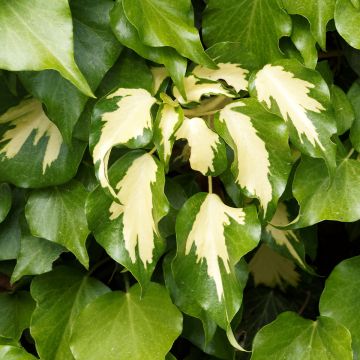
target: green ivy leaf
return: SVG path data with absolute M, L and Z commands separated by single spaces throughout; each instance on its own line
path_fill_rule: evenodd
M 34 0 L 31 4 L 26 0 L 19 0 L 10 3 L 5 0 L 1 0 L 0 25 L 5 30 L 0 33 L 0 41 L 6 51 L 3 51 L 0 56 L 0 68 L 14 71 L 29 70 L 40 70 L 51 69 L 59 71 L 62 76 L 70 81 L 81 91 L 88 96 L 93 96 L 92 90 L 76 64 L 74 58 L 72 26 L 72 20 L 68 1 L 64 0 L 49 3 L 45 0 Z
M 10 210 L 12 202 L 12 198 L 11 189 L 9 185 L 5 183 L 1 183 L 3 184 L 0 184 L 0 223 L 4 221 Z
M 218 325 L 228 331 L 230 322 L 241 306 L 243 286 L 236 277 L 235 265 L 242 257 L 257 245 L 260 235 L 260 227 L 254 207 L 243 208 L 232 208 L 224 204 L 218 196 L 214 194 L 198 193 L 188 200 L 178 214 L 176 224 L 177 246 L 177 254 L 172 264 L 175 280 L 180 289 L 203 308 Z
M 14 339 L 15 340 L 19 340 L 22 334 L 23 330 L 29 327 L 30 323 L 30 319 L 32 314 L 35 307 L 35 304 L 29 292 L 25 291 L 18 291 L 13 294 L 3 293 L 0 294 L 0 336 L 6 338 Z
M 166 215 L 169 209 L 168 202 L 164 194 L 164 186 L 165 180 L 163 166 L 149 154 L 142 151 L 133 151 L 126 154 L 112 165 L 110 172 L 110 181 L 116 189 L 116 201 L 107 196 L 101 187 L 97 187 L 88 197 L 86 208 L 88 223 L 97 241 L 107 252 L 112 258 L 127 268 L 140 283 L 143 288 L 147 286 L 158 260 L 165 250 L 165 243 L 159 233 L 158 226 L 159 221 Z
M 350 130 L 350 139 L 352 144 L 356 150 L 356 151 L 360 152 L 360 80 L 356 80 L 352 85 L 347 95 L 352 105 L 354 111 L 355 117 L 354 121 Z
M 211 46 L 220 42 L 241 42 L 241 51 L 253 53 L 261 66 L 267 63 L 283 57 L 283 55 L 279 49 L 279 39 L 283 36 L 289 36 L 291 32 L 291 19 L 281 7 L 279 0 L 255 0 L 251 1 L 243 0 L 210 0 L 204 13 L 203 24 L 203 35 L 206 45 Z
M 25 212 L 30 231 L 33 236 L 44 238 L 58 244 L 62 245 L 74 254 L 81 263 L 87 268 L 89 260 L 86 248 L 86 240 L 89 233 L 85 212 L 85 202 L 88 193 L 83 185 L 74 180 L 65 185 L 41 190 L 33 191 L 30 195 L 27 202 Z
M 38 353 L 43 360 L 48 360 L 73 359 L 69 343 L 72 330 L 82 309 L 98 297 L 108 292 L 108 288 L 98 280 L 88 277 L 81 272 L 73 268 L 67 267 L 58 267 L 52 272 L 35 277 L 31 285 L 31 293 L 37 304 L 31 320 L 30 330 L 35 342 Z M 93 320 L 91 322 L 87 324 L 93 324 Z
M 137 283 L 127 293 L 113 292 L 103 295 L 91 303 L 81 314 L 74 327 L 71 343 L 71 348 L 76 360 L 96 360 L 100 359 L 115 360 L 151 360 L 163 360 L 177 337 L 181 334 L 182 326 L 182 315 L 173 304 L 165 288 L 158 284 L 151 283 L 145 295 L 141 297 L 141 288 Z M 94 336 L 98 341 L 94 341 Z M 89 327 L 90 322 L 93 326 Z M 100 347 L 98 342 L 102 343 Z
M 38 359 L 36 358 L 24 350 L 23 348 L 15 346 L 9 345 L 0 345 L 0 358 L 8 360 L 34 360 Z
M 320 75 L 315 71 L 304 67 L 295 60 L 281 60 L 272 64 L 268 64 L 264 68 L 254 75 L 250 84 L 250 92 L 270 111 L 282 117 L 287 124 L 289 129 L 290 139 L 299 150 L 312 157 L 320 157 L 325 159 L 330 168 L 335 168 L 335 146 L 330 139 L 331 135 L 336 132 L 336 128 L 335 121 L 331 107 L 329 90 L 325 82 Z
M 278 316 L 276 320 L 270 324 L 262 328 L 255 337 L 253 345 L 253 352 L 250 360 L 260 360 L 264 359 L 275 360 L 282 358 L 288 358 L 294 360 L 301 360 L 305 358 L 321 360 L 339 360 L 337 359 L 350 360 L 353 358 L 351 348 L 351 337 L 348 330 L 333 319 L 321 316 L 315 321 L 304 319 L 295 313 L 289 312 L 285 312 Z
M 262 210 L 264 216 L 272 216 L 276 208 L 277 201 L 285 189 L 291 166 L 290 150 L 288 144 L 288 133 L 285 124 L 276 116 L 269 113 L 254 99 L 244 99 L 232 103 L 223 108 L 215 117 L 215 129 L 234 150 L 235 158 L 231 168 L 235 178 L 235 182 L 245 191 L 248 196 L 255 197 L 259 199 Z
M 84 152 L 86 144 L 77 140 L 73 140 L 71 148 L 64 143 L 59 130 L 48 118 L 43 110 L 40 101 L 33 99 L 28 99 L 23 101 L 18 105 L 11 108 L 4 114 L 0 116 L 0 179 L 10 182 L 21 187 L 31 187 L 35 188 L 60 184 L 69 180 L 74 176 L 76 172 Z
M 343 261 L 336 266 L 326 281 L 324 290 L 320 299 L 320 311 L 321 315 L 331 317 L 349 329 L 352 336 L 352 346 L 356 355 L 360 354 L 360 317 L 356 305 L 360 295 L 360 257 L 358 256 Z

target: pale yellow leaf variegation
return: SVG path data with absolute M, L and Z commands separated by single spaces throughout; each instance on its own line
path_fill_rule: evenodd
M 226 244 L 224 231 L 226 226 L 230 224 L 230 219 L 241 225 L 245 225 L 245 212 L 240 208 L 233 208 L 224 204 L 216 194 L 208 194 L 203 202 L 192 226 L 192 228 L 187 238 L 186 243 L 185 255 L 189 254 L 192 247 L 194 245 L 197 258 L 197 262 L 206 261 L 207 267 L 207 272 L 210 278 L 214 280 L 219 301 L 222 301 L 223 295 L 223 285 L 219 260 L 221 260 L 226 272 L 230 273 L 230 266 L 228 250 Z
M 164 81 L 164 80 L 170 76 L 166 68 L 162 66 L 158 66 L 160 67 L 152 67 L 150 68 L 153 78 L 153 93 L 156 94 L 160 88 L 160 87 Z
M 228 105 L 220 111 L 219 118 L 220 122 L 225 123 L 228 130 L 229 134 L 233 141 L 235 147 L 237 174 L 235 181 L 241 188 L 245 188 L 248 192 L 257 196 L 264 211 L 266 213 L 267 208 L 272 199 L 272 187 L 269 179 L 270 171 L 270 167 L 269 154 L 262 139 L 258 136 L 249 116 L 234 110 L 234 108 L 244 106 L 241 100 Z
M 278 106 L 283 119 L 286 121 L 290 120 L 297 131 L 300 142 L 303 143 L 303 137 L 304 135 L 315 148 L 316 144 L 322 150 L 326 150 L 320 140 L 318 131 L 308 115 L 308 111 L 319 113 L 325 109 L 321 103 L 309 95 L 311 89 L 316 86 L 312 83 L 302 79 L 296 78 L 292 72 L 286 70 L 280 65 L 274 66 L 269 64 L 257 73 L 255 80 L 255 87 L 257 92 L 257 96 L 260 102 L 265 102 L 268 108 L 271 108 L 271 97 L 275 101 Z
M 188 142 L 191 149 L 190 158 L 190 164 L 192 169 L 199 171 L 205 176 L 210 171 L 214 172 L 214 167 L 213 163 L 216 153 L 216 149 L 220 144 L 220 139 L 218 135 L 210 129 L 208 127 L 203 119 L 195 117 L 191 119 L 185 118 L 181 126 L 176 133 L 176 139 L 186 139 Z
M 154 241 L 154 234 L 158 233 L 157 227 L 153 215 L 153 196 L 151 187 L 154 182 L 155 184 L 158 167 L 152 156 L 147 153 L 135 159 L 128 169 L 124 177 L 116 184 L 116 189 L 118 190 L 117 197 L 120 203 L 114 201 L 110 207 L 110 219 L 114 220 L 123 214 L 123 236 L 126 250 L 128 251 L 131 261 L 136 263 L 136 245 L 138 248 L 138 254 L 146 269 L 148 263 L 151 263 L 153 259 Z M 139 216 L 139 209 L 141 209 L 141 216 Z
M 115 198 L 116 194 L 109 183 L 108 176 L 108 162 L 111 150 L 114 146 L 127 143 L 143 135 L 145 129 L 152 130 L 152 120 L 150 111 L 156 100 L 149 92 L 143 89 L 129 89 L 121 88 L 108 96 L 107 99 L 111 99 L 115 97 L 121 97 L 118 101 L 116 110 L 103 113 L 101 117 L 102 124 L 100 137 L 93 149 L 93 154 L 94 164 L 99 163 L 98 176 L 101 186 L 108 189 Z
M 4 124 L 9 123 L 12 127 L 3 134 L 0 142 L 5 144 L 0 151 L 0 154 L 5 154 L 3 159 L 12 159 L 18 154 L 29 137 L 34 133 L 33 146 L 37 146 L 40 140 L 45 137 L 48 139 L 42 163 L 43 175 L 46 170 L 59 156 L 63 140 L 60 132 L 56 126 L 50 121 L 43 110 L 41 102 L 35 99 L 28 99 L 23 101 L 18 105 L 11 108 L 5 113 L 0 116 L 0 124 Z
M 227 63 L 217 63 L 218 69 L 210 69 L 199 65 L 195 67 L 192 73 L 198 78 L 202 79 L 206 79 L 214 81 L 223 80 L 230 86 L 231 86 L 238 92 L 241 90 L 246 90 L 248 86 L 248 82 L 246 78 L 249 72 L 249 71 L 243 68 L 239 64 Z

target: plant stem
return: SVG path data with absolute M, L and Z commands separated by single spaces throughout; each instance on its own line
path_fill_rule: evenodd
M 148 152 L 149 155 L 151 155 L 155 153 L 157 149 L 156 148 L 155 146 L 151 151 Z
M 208 176 L 208 191 L 211 195 L 213 193 L 213 189 L 212 178 L 211 176 Z

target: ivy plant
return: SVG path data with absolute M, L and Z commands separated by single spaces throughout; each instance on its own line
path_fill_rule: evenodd
M 6 360 L 111 360 L 286 359 L 347 360 L 360 358 L 360 313 L 358 308 L 360 264 L 360 0 L 114 0 L 0 0 L 0 273 L 0 358 Z

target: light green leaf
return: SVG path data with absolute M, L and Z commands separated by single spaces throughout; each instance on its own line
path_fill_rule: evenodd
M 1 183 L 3 184 L 0 184 L 0 223 L 3 222 L 10 210 L 12 202 L 12 198 L 11 189 L 9 185 L 5 183 Z
M 98 102 L 94 109 L 90 138 L 90 146 L 95 166 L 97 176 L 102 187 L 106 188 L 115 199 L 117 195 L 115 191 L 111 186 L 108 180 L 108 163 L 111 150 L 114 146 L 123 145 L 132 148 L 142 147 L 149 143 L 152 137 L 152 127 L 151 108 L 155 104 L 156 100 L 149 92 L 143 89 L 132 89 L 120 88 Z
M 0 36 L 0 41 L 6 51 L 2 51 L 0 57 L 0 68 L 13 71 L 30 70 L 40 70 L 51 69 L 59 71 L 62 76 L 70 81 L 83 92 L 86 96 L 94 96 L 86 80 L 80 71 L 74 60 L 72 19 L 69 6 L 67 0 L 61 0 L 54 2 L 49 2 L 45 0 L 35 0 L 30 3 L 26 0 L 18 0 L 15 2 L 9 2 L 6 0 L 0 0 L 0 23 L 2 30 Z
M 248 52 L 253 53 L 258 61 L 259 65 L 263 65 L 267 63 L 283 57 L 279 49 L 279 39 L 283 36 L 289 36 L 291 32 L 291 19 L 281 7 L 279 0 L 210 0 L 205 11 L 203 21 L 203 37 L 208 47 L 220 42 L 238 42 L 242 44 L 241 48 L 243 52 Z
M 185 118 L 181 126 L 175 134 L 176 139 L 186 139 L 191 149 L 190 158 L 190 165 L 192 169 L 200 172 L 205 176 L 217 176 L 225 170 L 227 165 L 226 150 L 223 140 L 213 131 L 209 128 L 203 119 L 195 117 L 191 119 Z
M 323 157 L 331 168 L 335 167 L 335 146 L 330 139 L 331 135 L 336 132 L 336 125 L 331 107 L 329 90 L 325 82 L 317 72 L 306 68 L 301 65 L 295 60 L 283 60 L 267 65 L 254 76 L 250 84 L 250 91 L 267 109 L 283 118 L 288 125 L 290 135 L 290 139 L 299 150 L 313 157 Z
M 132 151 L 123 156 L 110 169 L 110 183 L 115 185 L 117 201 L 113 200 L 105 194 L 101 187 L 96 188 L 88 197 L 86 207 L 88 223 L 98 243 L 102 246 L 112 258 L 130 270 L 143 287 L 147 286 L 158 260 L 165 250 L 165 243 L 159 233 L 158 226 L 159 221 L 167 214 L 169 207 L 164 191 L 165 176 L 162 165 L 150 155 L 141 151 Z
M 358 199 L 360 195 L 360 162 L 352 159 L 343 159 L 338 166 L 335 171 L 332 178 L 329 177 L 325 163 L 321 160 L 304 157 L 297 169 L 293 184 L 293 193 L 300 206 L 300 212 L 298 217 L 293 223 L 297 228 L 308 226 L 324 220 L 330 220 L 346 222 L 351 222 L 360 219 L 360 208 Z
M 63 139 L 58 129 L 48 118 L 43 110 L 40 102 L 34 99 L 22 100 L 20 104 L 11 108 L 4 114 L 0 116 L 0 178 L 21 187 L 40 187 L 60 184 L 69 180 L 74 176 L 76 172 L 86 146 L 87 145 L 77 140 L 73 140 L 71 148 L 63 143 Z
M 360 354 L 360 319 L 359 312 L 356 305 L 360 295 L 360 257 L 358 256 L 343 261 L 336 266 L 326 281 L 324 290 L 321 296 L 319 306 L 321 315 L 328 316 L 336 320 L 350 330 L 352 338 L 352 346 L 356 355 Z
M 36 237 L 40 237 L 62 245 L 74 254 L 81 263 L 87 268 L 89 261 L 86 248 L 86 240 L 89 233 L 85 212 L 85 201 L 87 196 L 87 192 L 84 185 L 74 180 L 65 185 L 46 189 L 33 191 L 29 197 L 26 206 L 25 213 L 31 234 Z
M 154 62 L 165 65 L 171 77 L 176 85 L 182 93 L 184 92 L 183 83 L 183 79 L 185 75 L 187 64 L 186 59 L 181 56 L 171 47 L 153 47 L 143 44 L 140 39 L 138 31 L 129 21 L 125 15 L 122 0 L 117 0 L 110 14 L 112 28 L 115 35 L 120 42 L 127 47 L 132 49 L 141 56 Z
M 23 330 L 29 327 L 30 323 L 30 319 L 35 306 L 35 304 L 29 292 L 23 291 L 19 291 L 12 294 L 4 293 L 0 293 L 0 336 L 3 337 L 12 339 L 19 340 L 22 334 Z
M 335 8 L 335 25 L 337 30 L 341 36 L 345 39 L 348 44 L 357 49 L 360 49 L 360 29 L 359 25 L 360 21 L 360 7 L 355 7 L 351 0 L 337 0 Z
M 97 360 L 101 359 L 112 360 L 163 360 L 177 337 L 181 334 L 182 326 L 182 315 L 173 304 L 165 288 L 158 284 L 151 283 L 145 295 L 141 297 L 141 288 L 137 283 L 127 293 L 117 292 L 112 292 L 100 297 L 91 303 L 81 314 L 75 325 L 71 341 L 71 348 L 76 360 Z
M 352 144 L 356 150 L 356 151 L 360 152 L 360 80 L 356 80 L 352 85 L 347 95 L 352 105 L 354 111 L 355 117 L 354 121 L 350 130 L 350 139 Z
M 166 170 L 168 170 L 169 163 L 172 152 L 172 149 L 176 139 L 175 134 L 183 122 L 184 118 L 183 112 L 181 106 L 174 106 L 171 104 L 164 103 L 159 107 L 158 111 L 154 126 L 154 134 L 153 141 L 156 146 L 159 157 L 163 163 Z
M 170 3 L 162 0 L 122 0 L 126 16 L 130 22 L 134 25 L 138 32 L 140 38 L 145 45 L 156 47 L 163 47 L 168 46 L 176 49 L 179 54 L 192 60 L 196 63 L 209 67 L 215 67 L 215 65 L 205 52 L 201 44 L 198 31 L 190 21 L 193 17 L 188 14 L 192 13 L 192 5 L 190 0 L 182 0 Z
M 221 328 L 228 330 L 230 322 L 241 306 L 243 285 L 239 281 L 236 275 L 235 264 L 247 253 L 257 246 L 260 235 L 260 227 L 254 207 L 243 208 L 233 208 L 225 205 L 218 196 L 214 194 L 198 193 L 188 200 L 178 214 L 176 224 L 177 246 L 177 254 L 172 264 L 175 281 L 181 290 L 200 305 Z
M 52 272 L 35 277 L 31 285 L 31 294 L 36 302 L 36 308 L 32 316 L 30 329 L 31 334 L 35 341 L 37 351 L 42 360 L 53 360 L 74 359 L 70 349 L 70 339 L 73 328 L 81 311 L 90 303 L 98 297 L 110 291 L 104 284 L 97 280 L 89 277 L 82 272 L 74 268 L 66 267 L 58 267 Z M 89 326 L 90 329 L 94 330 L 93 326 Z
M 246 99 L 234 102 L 228 105 L 215 116 L 215 129 L 234 150 L 235 158 L 231 168 L 235 178 L 235 182 L 245 191 L 248 196 L 255 197 L 259 199 L 264 217 L 271 217 L 276 208 L 277 201 L 285 189 L 291 166 L 291 159 L 286 126 L 280 118 L 264 110 L 262 106 L 254 99 Z
M 285 312 L 278 316 L 276 320 L 270 324 L 262 328 L 255 337 L 253 345 L 253 352 L 250 360 L 261 360 L 266 359 L 273 360 L 284 359 L 301 360 L 306 359 L 313 360 L 350 360 L 353 358 L 351 348 L 351 337 L 348 330 L 333 319 L 321 316 L 315 321 L 302 318 L 298 314 L 290 312 Z
M 302 2 L 290 0 L 283 0 L 283 4 L 288 13 L 293 14 L 301 15 L 305 17 L 309 21 L 310 25 L 311 32 L 313 36 L 319 44 L 321 48 L 325 50 L 326 46 L 326 35 L 327 25 L 330 20 L 334 18 L 335 4 L 335 0 L 314 0 Z
M 15 346 L 7 345 L 0 345 L 0 358 L 8 360 L 34 360 L 38 359 L 36 358 L 32 355 L 24 350 L 23 348 Z

